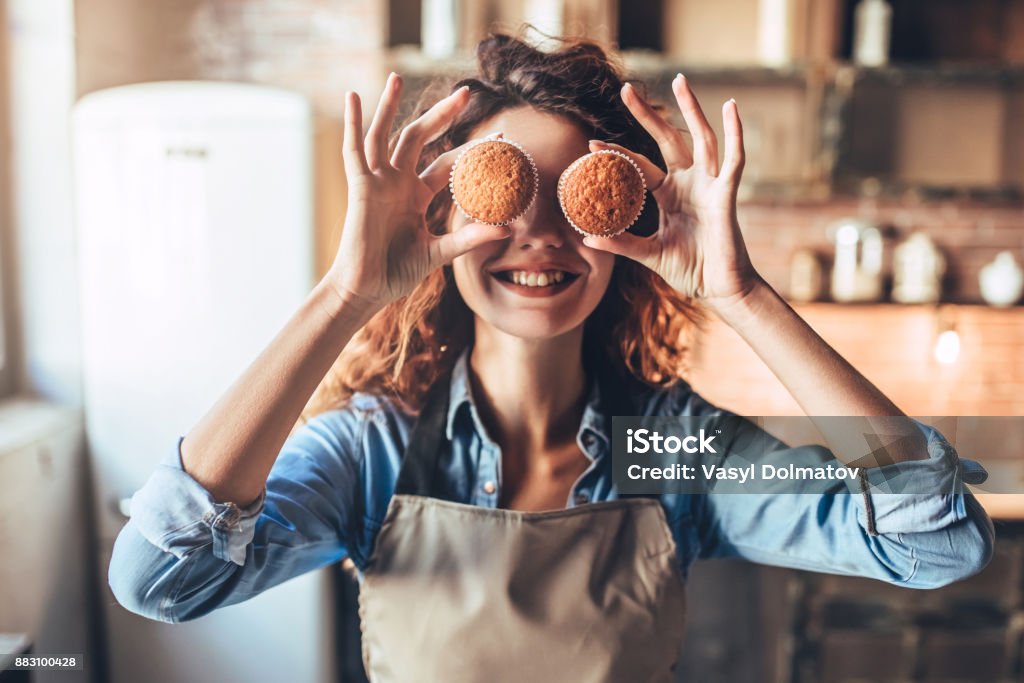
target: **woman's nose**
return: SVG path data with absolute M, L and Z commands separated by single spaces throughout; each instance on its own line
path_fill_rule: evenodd
M 519 218 L 511 224 L 514 242 L 522 248 L 543 248 L 548 247 L 557 248 L 563 246 L 568 238 L 571 228 L 562 212 L 554 193 L 548 193 L 541 190 L 530 208 Z

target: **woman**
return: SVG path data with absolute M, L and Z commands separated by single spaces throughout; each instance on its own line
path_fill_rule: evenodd
M 928 496 L 662 495 L 654 499 L 617 496 L 610 473 L 610 415 L 724 416 L 681 381 L 680 335 L 709 308 L 746 339 L 809 414 L 902 417 L 900 410 L 824 343 L 760 277 L 747 257 L 737 220 L 736 193 L 743 166 L 742 129 L 735 101 L 724 104 L 724 161 L 719 165 L 718 143 L 684 77 L 671 86 L 692 138 L 692 149 L 593 44 L 575 42 L 547 54 L 509 36 L 495 36 L 479 46 L 480 71 L 402 130 L 391 150 L 388 142 L 402 87 L 398 76 L 390 76 L 364 138 L 359 96 L 346 96 L 344 157 L 350 198 L 341 243 L 331 270 L 268 348 L 176 448 L 132 500 L 131 519 L 118 538 L 110 568 L 110 584 L 123 606 L 152 618 L 180 622 L 247 598 L 298 574 L 348 557 L 360 572 L 365 661 L 373 680 L 666 680 L 674 664 L 683 627 L 682 577 L 696 558 L 737 556 L 772 564 L 867 576 L 911 587 L 937 587 L 978 572 L 992 555 L 992 524 L 971 496 L 943 488 Z M 554 190 L 561 171 L 588 150 L 622 150 L 641 166 L 658 210 L 659 224 L 611 238 L 580 237 L 563 218 Z M 529 212 L 506 228 L 475 224 L 456 214 L 444 189 L 454 160 L 464 143 L 496 131 L 523 144 L 537 162 L 540 191 Z M 922 481 L 950 470 L 979 481 L 983 474 L 961 465 L 941 435 L 922 425 L 919 436 L 888 455 Z M 528 289 L 507 281 L 508 271 L 563 272 L 560 283 Z M 330 408 L 287 437 L 317 386 Z M 778 443 L 776 455 L 796 459 L 802 454 Z

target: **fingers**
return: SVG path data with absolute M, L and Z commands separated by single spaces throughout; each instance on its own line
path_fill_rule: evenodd
M 721 173 L 721 177 L 725 178 L 734 189 L 738 187 L 745 162 L 745 155 L 742 126 L 736 102 L 731 99 L 723 105 L 723 118 L 725 141 L 725 153 Z
M 431 260 L 434 267 L 448 264 L 455 258 L 485 243 L 509 237 L 511 232 L 508 226 L 494 226 L 477 223 L 470 223 L 442 236 L 432 237 L 431 248 Z
M 588 247 L 623 256 L 634 260 L 657 272 L 659 243 L 654 237 L 643 237 L 625 232 L 612 238 L 588 236 L 583 239 L 583 243 Z
M 643 155 L 634 152 L 620 145 L 612 143 L 608 143 L 598 140 L 590 140 L 589 144 L 591 151 L 597 151 L 606 149 L 618 151 L 626 155 L 634 161 L 640 169 L 644 177 L 647 189 L 653 193 L 660 187 L 666 176 L 665 172 Z
M 344 164 L 346 175 L 350 177 L 369 174 L 369 170 L 363 149 L 362 122 L 361 102 L 357 94 L 351 91 L 346 93 L 344 120 L 344 138 L 342 147 Z
M 367 132 L 365 147 L 368 166 L 370 170 L 376 172 L 382 169 L 388 162 L 388 139 L 399 104 L 402 85 L 402 80 L 397 74 L 391 73 L 387 80 L 382 93 L 370 127 Z
M 447 97 L 441 100 L 402 131 L 391 159 L 392 165 L 397 169 L 413 169 L 425 144 L 441 133 L 468 102 L 468 86 L 463 86 Z
M 424 171 L 419 174 L 420 178 L 430 190 L 432 196 L 441 190 L 448 183 L 453 165 L 461 152 L 470 143 L 466 143 L 441 155 L 430 164 Z
M 718 162 L 717 139 L 686 79 L 682 74 L 678 74 L 672 83 L 672 89 L 685 121 L 693 139 L 693 148 L 694 163 L 703 168 L 711 175 L 716 176 L 718 172 Z
M 628 83 L 622 87 L 621 96 L 625 105 L 642 126 L 650 133 L 655 140 L 669 168 L 688 168 L 693 162 L 692 156 L 680 132 L 662 117 L 643 99 L 632 85 Z

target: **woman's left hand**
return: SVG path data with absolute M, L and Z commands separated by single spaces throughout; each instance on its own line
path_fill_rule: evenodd
M 689 149 L 681 132 L 666 121 L 628 84 L 623 87 L 621 95 L 626 106 L 656 141 L 666 163 L 666 173 L 645 157 L 622 147 L 598 141 L 591 141 L 591 150 L 616 149 L 629 155 L 642 169 L 650 191 L 660 210 L 660 226 L 652 236 L 642 237 L 626 232 L 612 238 L 585 237 L 584 245 L 631 258 L 654 270 L 681 294 L 701 300 L 711 308 L 721 311 L 741 301 L 763 281 L 750 262 L 737 222 L 736 197 L 744 163 L 742 128 L 735 100 L 731 100 L 723 106 L 725 145 L 724 161 L 719 169 L 717 140 L 685 78 L 679 74 L 672 83 L 672 89 L 693 139 L 693 151 Z

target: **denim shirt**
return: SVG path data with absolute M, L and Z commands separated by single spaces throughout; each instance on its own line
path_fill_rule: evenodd
M 109 569 L 109 584 L 119 602 L 133 612 L 169 623 L 193 619 L 222 606 L 237 603 L 301 574 L 349 557 L 360 570 L 366 566 L 393 493 L 401 459 L 415 419 L 386 398 L 357 393 L 343 409 L 323 413 L 298 429 L 282 448 L 259 498 L 247 508 L 217 501 L 181 467 L 180 438 L 131 502 L 130 519 L 116 540 Z M 659 497 L 677 546 L 677 557 L 684 577 L 697 558 L 738 557 L 761 563 L 839 574 L 866 576 L 916 589 L 938 587 L 979 572 L 992 556 L 994 534 L 991 520 L 970 493 L 900 494 L 667 494 Z M 467 354 L 462 354 L 452 373 L 446 429 L 452 452 L 442 461 L 451 500 L 494 509 L 501 496 L 501 456 L 499 446 L 488 437 L 470 391 Z M 590 464 L 569 492 L 566 507 L 617 498 L 611 475 L 610 435 L 606 431 L 597 382 L 592 385 L 576 440 Z M 920 424 L 927 438 L 928 458 L 900 464 L 901 472 L 910 467 L 917 481 L 936 478 L 935 491 L 951 491 L 939 479 L 954 471 L 968 483 L 980 483 L 987 476 L 977 463 L 959 461 L 953 447 L 933 428 Z M 669 389 L 644 391 L 630 398 L 638 416 L 715 416 L 733 414 L 709 404 L 683 382 Z M 800 457 L 799 448 L 776 442 L 786 456 Z

